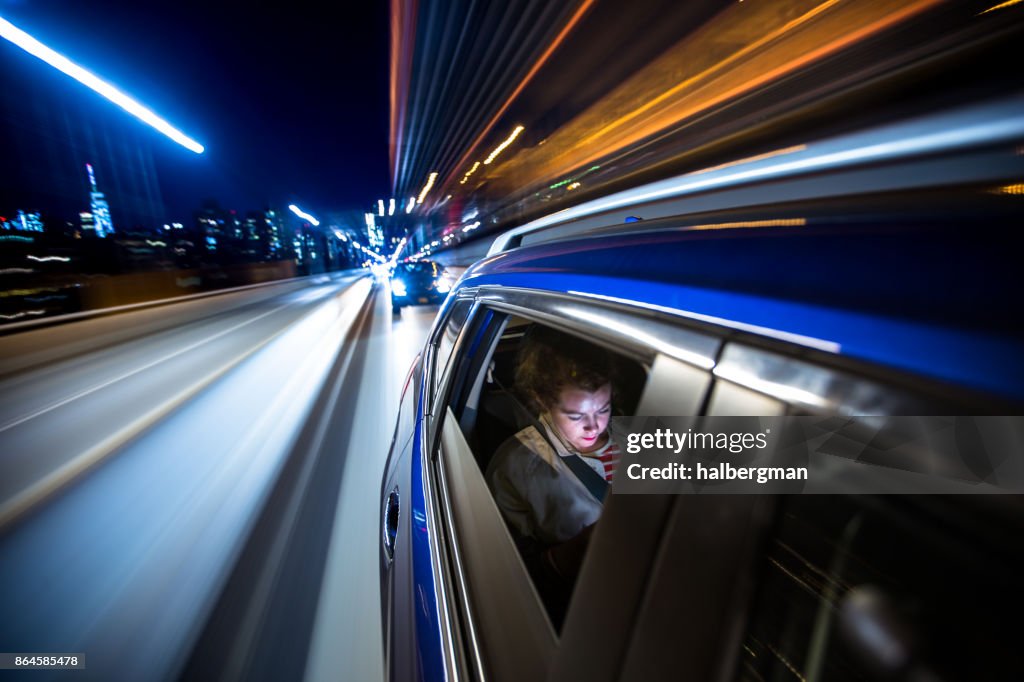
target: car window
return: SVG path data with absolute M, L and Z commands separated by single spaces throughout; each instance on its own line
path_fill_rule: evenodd
M 427 275 L 435 277 L 440 273 L 440 269 L 436 263 L 432 262 L 411 262 L 402 264 L 396 268 L 396 273 L 400 274 L 423 275 Z
M 416 364 L 408 374 L 403 386 L 396 423 L 395 431 L 392 439 L 391 450 L 404 446 L 413 435 L 416 421 L 415 406 L 415 399 L 417 392 L 415 383 L 419 375 Z
M 475 372 L 473 377 L 454 380 L 461 389 L 450 396 L 448 403 L 461 411 L 457 416 L 468 447 L 484 480 L 555 627 L 561 623 L 575 580 L 618 463 L 618 446 L 609 435 L 611 416 L 634 413 L 648 376 L 643 364 L 583 338 L 525 318 L 504 316 L 493 321 L 494 335 L 480 332 L 481 346 L 475 355 L 463 358 L 466 372 Z M 523 472 L 541 466 L 535 477 Z
M 457 300 L 451 307 L 450 311 L 434 341 L 435 345 L 433 380 L 433 389 L 436 393 L 449 362 L 454 346 L 467 319 L 473 302 L 468 300 Z
M 913 496 L 909 498 L 844 496 L 796 496 L 785 498 L 760 568 L 760 587 L 739 657 L 737 680 L 796 679 L 796 670 L 806 679 L 849 680 L 880 679 L 1003 679 L 1007 671 L 1020 671 L 1024 661 L 1019 648 L 990 646 L 1017 628 L 1019 616 L 1008 596 L 1020 593 L 1017 565 L 993 549 L 983 530 L 1005 523 L 977 500 L 964 497 Z

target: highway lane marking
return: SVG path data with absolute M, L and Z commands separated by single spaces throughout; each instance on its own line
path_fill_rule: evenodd
M 291 329 L 295 325 L 288 325 L 237 356 L 217 370 L 195 382 L 170 399 L 146 413 L 99 443 L 81 453 L 26 488 L 0 504 L 0 531 L 27 511 L 100 462 L 107 456 L 133 439 L 171 412 L 245 360 Z M 342 297 L 356 289 L 360 282 L 356 282 L 341 293 Z M 329 300 L 316 309 L 329 305 Z M 368 297 L 372 286 L 363 295 Z M 339 318 L 344 318 L 344 308 Z M 365 278 L 362 283 L 371 284 Z M 315 314 L 315 310 L 308 315 Z
M 261 624 L 263 612 L 282 566 L 287 545 L 295 528 L 302 498 L 294 494 L 295 490 L 307 490 L 313 472 L 323 454 L 324 442 L 331 420 L 324 415 L 332 415 L 336 408 L 357 348 L 353 345 L 341 360 L 341 366 L 329 391 L 325 407 L 316 415 L 318 420 L 308 450 L 316 456 L 308 456 L 303 462 L 293 491 L 279 517 L 280 522 L 279 531 L 274 538 L 238 627 L 238 632 L 227 658 L 224 677 L 237 679 L 244 676 L 248 647 L 254 642 Z M 365 318 L 359 321 L 373 288 L 372 284 L 360 306 L 347 308 L 346 322 L 339 343 L 350 337 L 356 324 L 363 328 L 366 324 Z M 328 366 L 325 382 L 330 376 L 330 369 L 336 363 L 332 361 Z M 315 398 L 309 409 L 315 406 Z
M 15 427 L 25 422 L 121 381 L 188 352 L 286 308 L 293 306 L 296 302 L 292 301 L 252 318 L 246 320 L 213 335 L 200 340 L 114 378 L 78 392 L 48 405 L 33 412 L 14 419 L 0 426 L 0 433 Z

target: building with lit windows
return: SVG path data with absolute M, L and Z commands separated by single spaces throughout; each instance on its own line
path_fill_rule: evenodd
M 84 230 L 91 230 L 98 238 L 104 238 L 114 233 L 114 229 L 111 218 L 108 204 L 103 193 L 98 190 L 92 165 L 86 164 L 91 189 L 90 194 L 91 225 L 87 226 L 84 220 L 82 226 Z
M 31 232 L 43 232 L 44 228 L 40 213 L 27 213 L 18 209 L 16 218 L 11 227 L 16 230 Z

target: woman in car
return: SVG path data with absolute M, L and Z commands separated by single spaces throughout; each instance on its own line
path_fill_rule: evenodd
M 559 593 L 571 585 L 582 559 L 590 529 L 600 516 L 604 494 L 613 476 L 620 452 L 609 434 L 615 367 L 613 356 L 603 349 L 542 328 L 534 328 L 524 341 L 516 371 L 515 388 L 533 411 L 533 422 L 499 446 L 485 474 L 496 501 L 543 593 L 545 583 Z

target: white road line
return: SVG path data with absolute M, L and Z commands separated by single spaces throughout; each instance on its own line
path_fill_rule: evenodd
M 198 380 L 163 403 L 133 421 L 99 443 L 79 454 L 20 492 L 0 504 L 0 530 L 42 501 L 96 465 L 120 447 L 147 429 L 243 361 L 263 348 L 290 329 L 291 324 L 268 337 L 223 365 L 217 370 Z M 344 293 L 358 290 L 350 286 Z M 342 313 L 340 319 L 352 319 Z
M 93 393 L 195 349 L 250 324 L 291 306 L 295 302 L 291 302 L 246 320 L 211 336 L 207 337 L 118 376 L 73 394 L 30 413 L 14 419 L 0 426 L 0 433 L 83 397 L 87 396 Z

